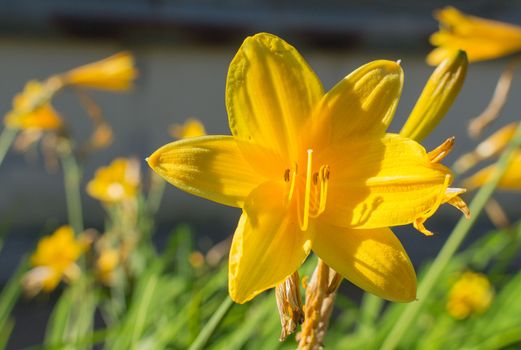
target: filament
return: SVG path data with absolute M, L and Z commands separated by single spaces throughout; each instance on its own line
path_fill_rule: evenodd
M 309 215 L 310 205 L 311 193 L 312 171 L 312 156 L 313 150 L 308 148 L 307 153 L 307 159 L 306 180 L 305 184 L 304 207 L 302 220 L 302 223 L 300 223 L 300 229 L 303 231 L 307 230 L 309 222 Z

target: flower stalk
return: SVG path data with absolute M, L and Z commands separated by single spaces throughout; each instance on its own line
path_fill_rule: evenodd
M 62 140 L 59 145 L 58 150 L 59 157 L 62 165 L 64 177 L 64 184 L 68 217 L 70 224 L 73 228 L 77 235 L 83 231 L 83 220 L 80 185 L 81 179 L 81 173 L 79 165 L 75 156 L 73 155 L 70 143 L 68 140 Z
M 305 319 L 303 324 L 301 333 L 297 337 L 299 343 L 298 350 L 317 350 L 323 348 L 323 342 L 328 328 L 330 316 L 332 312 L 337 290 L 342 280 L 341 276 L 319 259 L 316 268 L 306 289 L 306 303 L 304 307 Z
M 0 134 L 0 167 L 6 155 L 16 137 L 18 133 L 18 130 L 16 129 L 5 127 Z

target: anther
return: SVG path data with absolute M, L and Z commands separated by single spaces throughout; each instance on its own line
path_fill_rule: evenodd
M 442 144 L 427 154 L 431 162 L 436 163 L 440 161 L 448 155 L 452 149 L 454 145 L 455 141 L 455 137 L 451 137 L 447 139 L 442 143 Z
M 285 182 L 289 182 L 290 180 L 290 170 L 289 168 L 285 170 L 284 175 L 284 180 Z
M 313 184 L 316 185 L 318 184 L 318 179 L 319 175 L 316 171 L 313 175 Z

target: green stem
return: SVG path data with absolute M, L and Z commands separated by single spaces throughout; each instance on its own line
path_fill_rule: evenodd
M 165 189 L 166 181 L 156 174 L 151 172 L 151 184 L 149 193 L 147 199 L 147 205 L 150 215 L 153 216 L 157 213 L 161 203 Z
M 9 128 L 5 127 L 0 134 L 0 165 L 2 164 L 5 157 L 16 136 L 18 133 L 18 129 Z
M 488 200 L 491 196 L 500 180 L 507 168 L 514 150 L 521 146 L 521 124 L 520 122 L 509 145 L 496 164 L 496 170 L 489 182 L 478 191 L 469 207 L 472 214 L 470 219 L 461 218 L 457 224 L 420 284 L 418 290 L 418 300 L 407 305 L 389 333 L 383 344 L 382 350 L 391 350 L 396 348 L 403 336 L 411 326 L 424 303 L 428 299 L 429 295 L 442 273 L 472 227 Z
M 190 346 L 189 350 L 199 350 L 204 349 L 206 344 L 213 333 L 225 316 L 230 309 L 234 302 L 227 296 L 221 304 L 218 309 L 213 315 L 208 322 L 201 331 L 195 340 Z
M 81 196 L 80 184 L 81 178 L 81 174 L 79 166 L 76 159 L 70 150 L 68 149 L 63 151 L 59 152 L 64 174 L 64 184 L 66 196 L 67 211 L 70 225 L 72 226 L 76 234 L 83 232 L 83 220 Z

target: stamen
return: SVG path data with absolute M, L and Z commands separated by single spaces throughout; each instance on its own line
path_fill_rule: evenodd
M 314 218 L 317 217 L 324 212 L 326 204 L 327 198 L 328 187 L 329 177 L 329 166 L 323 165 L 320 169 L 318 173 L 314 173 L 317 175 L 317 179 L 316 186 L 319 180 L 320 182 L 320 190 L 318 190 L 318 186 L 315 189 L 315 205 L 318 200 L 318 208 L 311 213 L 310 212 L 310 217 Z
M 415 219 L 413 223 L 413 227 L 428 237 L 434 234 L 430 231 L 423 225 L 426 220 L 434 214 L 442 203 L 445 197 L 446 193 L 451 177 L 448 173 L 445 177 L 443 185 L 441 192 L 438 196 L 433 206 L 427 211 L 419 217 Z
M 313 150 L 308 148 L 307 153 L 307 159 L 306 180 L 305 187 L 304 208 L 302 222 L 303 223 L 299 223 L 301 231 L 306 231 L 308 227 L 309 221 L 309 215 L 310 205 L 311 193 L 312 171 L 312 156 Z
M 320 174 L 321 180 L 320 187 L 321 185 L 320 192 L 320 197 L 318 213 L 317 215 L 319 215 L 324 212 L 326 205 L 328 188 L 329 178 L 329 166 L 325 165 L 323 165 L 320 169 Z
M 440 161 L 448 155 L 452 149 L 454 145 L 455 141 L 455 137 L 451 137 L 447 139 L 442 143 L 442 144 L 427 154 L 431 162 L 436 163 Z

